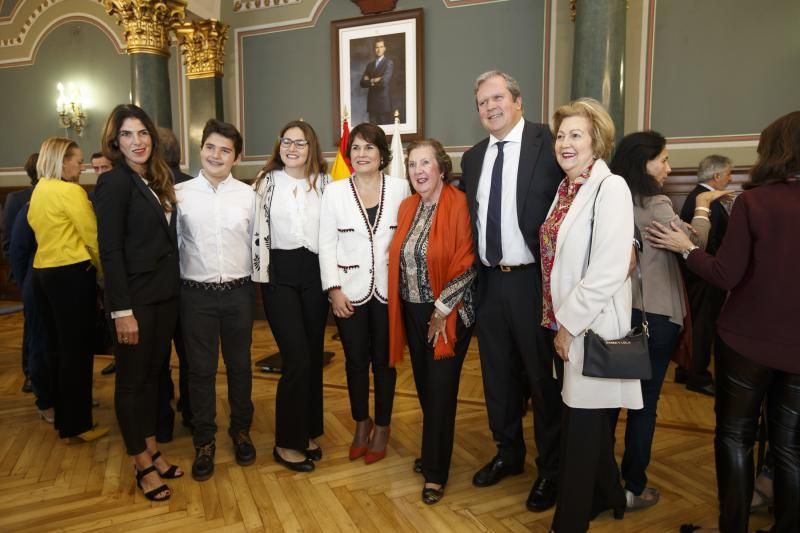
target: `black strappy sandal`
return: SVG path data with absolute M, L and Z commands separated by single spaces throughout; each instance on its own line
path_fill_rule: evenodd
M 145 476 L 153 472 L 158 473 L 157 469 L 152 465 L 139 472 L 135 465 L 134 466 L 136 473 L 137 486 L 143 493 L 146 498 L 151 501 L 160 502 L 168 500 L 171 496 L 169 488 L 165 483 L 156 488 L 147 492 L 144 492 L 141 481 Z M 158 497 L 157 495 L 164 492 L 168 493 L 164 496 Z
M 160 477 L 163 479 L 176 479 L 184 476 L 185 472 L 178 473 L 178 465 L 173 464 L 163 473 L 159 472 Z M 158 451 L 150 457 L 154 462 L 153 466 L 155 466 L 155 461 L 163 455 Z M 157 472 L 159 470 L 156 468 Z

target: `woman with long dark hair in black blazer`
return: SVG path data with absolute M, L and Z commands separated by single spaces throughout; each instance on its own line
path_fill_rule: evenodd
M 102 141 L 103 154 L 114 162 L 114 168 L 100 177 L 96 186 L 94 202 L 98 220 L 100 256 L 105 274 L 105 290 L 106 306 L 115 324 L 116 387 L 115 398 L 116 413 L 128 454 L 134 458 L 138 486 L 149 500 L 162 501 L 170 498 L 170 490 L 159 478 L 179 478 L 184 474 L 177 466 L 168 464 L 156 447 L 157 382 L 164 360 L 169 357 L 178 312 L 179 276 L 174 192 L 170 170 L 160 155 L 158 135 L 154 124 L 142 109 L 134 105 L 118 105 L 112 112 L 105 126 Z
M 326 294 L 322 291 L 319 262 L 319 217 L 323 190 L 330 180 L 315 131 L 307 122 L 291 121 L 282 128 L 269 159 L 257 178 L 254 187 L 257 193 L 255 226 L 252 247 L 254 280 L 260 284 L 265 314 L 282 355 L 283 369 L 276 393 L 275 447 L 273 454 L 276 461 L 292 470 L 306 472 L 314 470 L 314 462 L 322 459 L 322 451 L 316 440 L 323 432 L 322 364 L 325 329 L 329 306 Z

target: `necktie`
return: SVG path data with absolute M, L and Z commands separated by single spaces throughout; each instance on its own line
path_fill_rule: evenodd
M 498 265 L 503 256 L 502 248 L 501 227 L 502 174 L 504 158 L 503 146 L 507 141 L 500 141 L 496 143 L 497 149 L 497 155 L 492 169 L 490 193 L 487 211 L 486 236 L 486 258 L 490 266 L 494 267 Z

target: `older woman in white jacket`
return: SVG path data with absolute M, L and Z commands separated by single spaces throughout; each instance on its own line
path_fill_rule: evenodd
M 613 122 L 601 105 L 593 99 L 580 99 L 559 108 L 553 116 L 556 158 L 566 175 L 540 231 L 541 261 L 543 280 L 543 326 L 553 331 L 555 348 L 560 358 L 557 370 L 563 377 L 562 398 L 564 402 L 558 499 L 552 529 L 558 532 L 586 531 L 591 520 L 602 511 L 613 509 L 615 518 L 622 518 L 626 503 L 613 451 L 612 410 L 621 407 L 637 409 L 642 407 L 640 381 L 583 377 L 583 333 L 590 328 L 605 339 L 622 338 L 631 328 L 631 289 L 628 274 L 634 225 L 631 197 L 624 179 L 611 173 L 603 159 L 608 157 L 613 145 L 614 131 Z

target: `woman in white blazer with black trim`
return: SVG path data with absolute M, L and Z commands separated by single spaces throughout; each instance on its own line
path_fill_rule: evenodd
M 389 366 L 387 287 L 388 275 L 388 249 L 395 232 L 399 205 L 411 193 L 407 180 L 384 175 L 382 171 L 390 163 L 391 155 L 385 134 L 381 128 L 371 123 L 362 123 L 351 131 L 347 149 L 355 172 L 350 178 L 332 183 L 326 189 L 321 206 L 319 239 L 320 243 L 319 257 L 323 291 L 327 291 L 345 352 L 346 370 L 352 417 L 356 422 L 356 429 L 349 455 L 351 461 L 363 456 L 368 464 L 384 458 L 388 440 L 397 371 Z M 374 424 L 369 415 L 369 372 L 371 364 L 375 390 Z
M 553 331 L 558 374 L 563 376 L 562 398 L 564 402 L 557 505 L 552 528 L 556 532 L 587 531 L 591 519 L 604 510 L 613 509 L 615 518 L 623 517 L 626 502 L 613 452 L 613 430 L 611 412 L 617 407 L 642 408 L 640 381 L 583 377 L 583 333 L 590 328 L 605 339 L 621 338 L 631 329 L 631 287 L 628 275 L 634 226 L 630 192 L 624 180 L 611 173 L 603 159 L 608 157 L 613 146 L 614 123 L 598 101 L 582 98 L 559 108 L 553 116 L 556 159 L 567 175 L 559 188 L 547 218 L 540 229 L 541 261 L 543 280 L 543 326 Z

